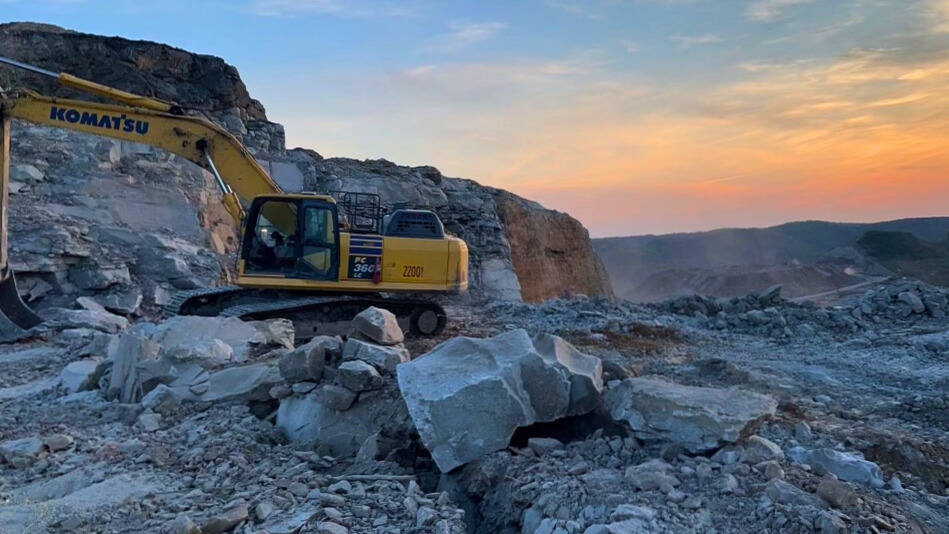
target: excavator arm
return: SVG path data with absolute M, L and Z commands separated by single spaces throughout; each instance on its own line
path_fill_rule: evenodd
M 20 327 L 28 329 L 42 321 L 19 298 L 7 255 L 7 232 L 9 171 L 10 122 L 14 119 L 149 145 L 179 155 L 213 174 L 221 191 L 225 207 L 239 225 L 243 224 L 244 209 L 257 195 L 279 195 L 283 192 L 238 140 L 225 129 L 202 117 L 184 115 L 179 107 L 170 103 L 121 91 L 63 73 L 58 74 L 0 57 L 0 62 L 36 73 L 57 78 L 61 85 L 118 101 L 127 105 L 117 105 L 47 97 L 23 89 L 8 93 L 0 92 L 0 222 L 0 312 Z M 280 212 L 275 208 L 263 215 L 280 228 L 294 218 L 293 214 Z
M 246 204 L 259 194 L 282 194 L 279 187 L 240 142 L 223 128 L 203 118 L 179 115 L 147 109 L 41 96 L 30 91 L 20 90 L 15 97 L 0 99 L 0 112 L 6 117 L 117 139 L 136 142 L 162 149 L 188 159 L 214 175 L 222 192 L 224 204 L 231 215 L 239 222 L 243 215 L 242 203 Z

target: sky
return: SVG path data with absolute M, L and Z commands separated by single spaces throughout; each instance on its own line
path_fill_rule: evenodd
M 251 94 L 265 105 L 269 118 L 285 125 L 288 145 L 311 148 L 326 156 L 386 159 L 406 165 L 436 165 L 446 176 L 460 176 L 509 190 L 580 219 L 595 237 L 761 226 L 808 219 L 861 222 L 949 214 L 949 0 L 205 0 L 0 0 L 0 21 L 43 21 L 86 32 L 165 42 L 194 52 L 219 55 L 238 68 Z

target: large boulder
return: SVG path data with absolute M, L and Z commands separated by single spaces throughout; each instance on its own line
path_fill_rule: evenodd
M 675 443 L 693 453 L 704 453 L 749 436 L 759 424 L 775 413 L 776 401 L 769 396 L 735 390 L 686 386 L 660 379 L 643 377 L 624 380 L 620 385 L 609 390 L 604 397 L 605 404 L 614 419 L 628 424 L 637 438 L 646 441 L 665 441 Z
M 409 411 L 423 441 L 441 471 L 446 472 L 475 459 L 507 447 L 516 428 L 539 422 L 550 422 L 569 415 L 587 413 L 597 406 L 602 383 L 600 359 L 585 355 L 555 336 L 541 335 L 532 340 L 525 330 L 515 330 L 487 339 L 458 337 L 441 344 L 428 353 L 397 368 L 398 381 Z
M 111 334 L 117 333 L 129 327 L 129 322 L 126 318 L 104 311 L 96 311 L 84 309 L 74 310 L 59 308 L 49 308 L 38 312 L 49 326 L 62 329 L 71 328 L 88 328 Z
M 266 401 L 270 399 L 269 391 L 275 386 L 284 382 L 277 367 L 273 362 L 256 364 L 229 368 L 209 374 L 200 372 L 192 376 L 184 375 L 170 387 L 185 400 L 208 402 L 235 402 Z
M 282 319 L 251 322 L 245 322 L 236 318 L 224 317 L 177 316 L 169 319 L 156 327 L 152 338 L 163 346 L 170 353 L 185 352 L 192 351 L 194 346 L 209 339 L 217 339 L 230 346 L 233 351 L 233 361 L 243 362 L 254 356 L 276 347 L 294 349 L 292 322 Z
M 276 424 L 292 441 L 316 442 L 322 452 L 336 456 L 354 456 L 366 440 L 377 433 L 387 436 L 406 436 L 412 427 L 406 406 L 397 388 L 393 385 L 384 389 L 361 393 L 357 401 L 345 410 L 339 410 L 338 391 L 328 390 L 322 387 L 304 396 L 291 396 L 282 400 L 278 409 Z
M 356 331 L 371 340 L 384 345 L 394 345 L 400 343 L 404 340 L 404 334 L 399 325 L 396 316 L 387 310 L 375 307 L 370 307 L 356 315 L 353 321 L 353 326 Z

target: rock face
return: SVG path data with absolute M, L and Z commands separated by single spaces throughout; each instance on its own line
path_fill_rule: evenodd
M 401 203 L 436 210 L 448 231 L 465 239 L 470 250 L 470 286 L 472 293 L 498 298 L 538 300 L 571 292 L 598 295 L 611 295 L 609 283 L 594 254 L 587 233 L 576 220 L 506 192 L 480 185 L 473 181 L 444 177 L 434 167 L 403 167 L 384 160 L 360 161 L 342 158 L 324 159 L 312 150 L 286 151 L 283 126 L 267 121 L 262 105 L 250 97 L 235 68 L 218 58 L 191 53 L 161 44 L 84 34 L 40 24 L 4 24 L 0 26 L 0 47 L 15 59 L 145 95 L 166 99 L 202 112 L 240 138 L 286 192 L 345 190 L 378 193 L 386 205 Z M 237 250 L 237 228 L 223 207 L 212 176 L 177 157 L 142 146 L 16 122 L 13 133 L 13 162 L 17 167 L 10 221 L 13 268 L 18 272 L 22 293 L 34 306 L 63 305 L 79 295 L 97 296 L 103 303 L 133 303 L 119 307 L 124 310 L 155 312 L 178 290 L 204 286 L 232 278 L 232 253 Z M 24 78 L 10 69 L 0 69 L 0 87 L 25 86 L 53 96 L 88 98 L 35 76 Z
M 523 301 L 534 302 L 559 297 L 565 293 L 613 297 L 610 279 L 602 263 L 594 251 L 588 232 L 577 220 L 564 213 L 546 209 L 534 202 L 522 198 L 497 188 L 493 192 L 504 234 L 510 246 L 513 268 L 518 277 Z
M 180 103 L 209 112 L 218 112 L 237 109 L 246 117 L 266 119 L 264 107 L 249 95 L 236 69 L 217 57 L 192 53 L 166 45 L 143 41 L 133 41 L 116 37 L 105 38 L 62 29 L 51 25 L 23 23 L 0 24 L 0 46 L 9 57 L 57 72 L 63 71 L 107 85 L 135 93 Z M 29 80 L 32 88 L 52 96 L 75 97 L 74 93 L 61 88 L 55 81 L 38 78 Z
M 604 402 L 614 420 L 628 423 L 638 439 L 650 441 L 670 441 L 694 453 L 706 452 L 736 441 L 750 434 L 764 420 L 775 413 L 776 400 L 763 395 L 733 390 L 685 386 L 654 378 L 629 378 L 605 394 Z
M 569 415 L 587 413 L 596 407 L 602 385 L 601 365 L 598 359 L 581 353 L 559 338 L 544 335 L 531 339 L 525 330 L 515 330 L 487 339 L 460 337 L 447 341 L 426 354 L 397 368 L 399 386 L 423 442 L 440 469 L 444 472 L 507 446 L 516 428 L 539 422 L 550 422 Z

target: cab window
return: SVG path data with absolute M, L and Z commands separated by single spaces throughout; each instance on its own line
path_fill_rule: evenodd
M 293 202 L 278 200 L 269 200 L 262 205 L 258 213 L 251 242 L 246 269 L 255 272 L 284 272 L 292 269 L 296 266 L 297 229 L 297 205 Z
M 337 232 L 335 212 L 327 207 L 317 206 L 305 206 L 304 211 L 304 216 L 301 267 L 311 273 L 320 277 L 331 277 L 337 273 L 332 272 L 338 268 L 335 264 L 334 260 L 337 248 L 336 240 Z

